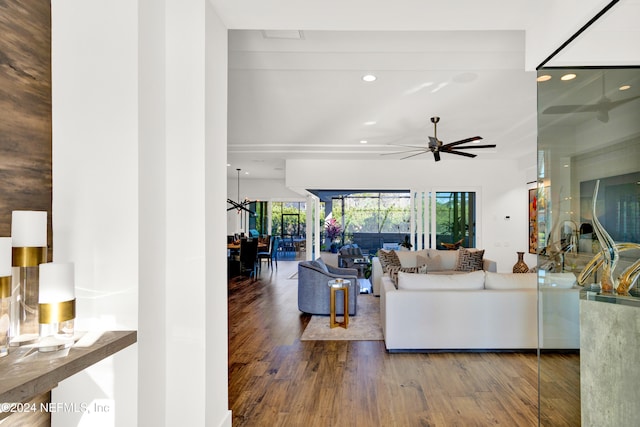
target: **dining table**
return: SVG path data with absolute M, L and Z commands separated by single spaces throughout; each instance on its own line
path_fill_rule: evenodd
M 228 243 L 227 246 L 229 250 L 236 251 L 240 249 L 240 242 L 234 242 L 232 243 Z M 267 251 L 268 249 L 268 243 L 259 242 L 258 245 L 258 252 Z

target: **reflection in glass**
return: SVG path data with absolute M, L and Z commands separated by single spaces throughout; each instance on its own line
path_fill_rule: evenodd
M 640 238 L 640 68 L 549 68 L 539 70 L 539 75 L 550 75 L 550 79 L 538 82 L 538 188 L 544 191 L 545 202 L 542 211 L 538 202 L 538 265 L 541 277 L 548 272 L 579 275 L 601 249 L 596 233 L 598 221 L 619 249 L 619 258 L 611 277 L 616 281 L 624 271 L 633 271 L 640 256 L 640 250 L 634 249 Z M 576 285 L 573 289 L 562 289 L 563 294 L 547 289 L 540 289 L 540 349 L 539 382 L 540 425 L 581 425 L 581 418 L 579 337 L 554 335 L 554 342 L 549 338 L 553 331 L 569 331 L 573 334 L 581 334 L 579 323 L 579 296 L 583 288 Z M 584 278 L 584 289 L 601 289 L 602 270 L 593 268 Z M 558 363 L 566 364 L 565 375 L 552 377 L 547 374 L 555 371 Z M 563 409 L 564 419 L 560 421 L 550 418 L 560 405 Z M 570 73 L 577 75 L 573 80 L 561 81 L 560 77 Z M 592 200 L 597 180 L 600 184 L 597 201 Z M 596 221 L 593 217 L 594 210 L 598 216 Z

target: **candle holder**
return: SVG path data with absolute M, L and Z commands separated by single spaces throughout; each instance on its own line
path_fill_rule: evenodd
M 46 263 L 40 265 L 39 314 L 40 340 L 38 348 L 41 352 L 55 351 L 73 345 L 74 329 L 74 324 L 76 305 L 74 283 L 74 263 Z
M 10 313 L 11 302 L 12 267 L 11 262 L 12 253 L 11 238 L 7 237 L 0 237 L 0 357 L 8 356 L 9 350 Z
M 47 212 L 39 211 L 12 211 L 12 255 L 13 275 L 11 296 L 10 337 L 10 346 L 17 346 L 35 343 L 39 338 L 38 309 L 39 275 L 39 264 L 47 262 Z

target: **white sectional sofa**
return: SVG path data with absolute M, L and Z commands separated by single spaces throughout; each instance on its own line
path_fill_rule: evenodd
M 480 350 L 537 349 L 537 275 L 533 273 L 519 274 L 477 271 L 453 275 L 421 274 L 398 272 L 398 289 L 389 276 L 381 277 L 380 309 L 382 326 L 386 348 L 390 351 L 423 350 Z
M 437 272 L 440 274 L 446 274 L 451 273 L 455 274 L 460 272 L 454 271 L 456 265 L 458 254 L 458 250 L 446 250 L 425 249 L 416 251 L 396 251 L 402 266 L 407 268 L 420 266 L 426 263 L 429 272 Z M 378 257 L 372 257 L 372 268 L 371 281 L 373 294 L 379 296 L 381 291 L 381 281 L 384 274 L 382 266 Z M 485 271 L 496 272 L 497 268 L 496 262 L 485 258 L 483 260 L 483 268 Z
M 453 274 L 421 274 L 398 272 L 397 285 L 386 275 L 381 278 L 380 311 L 385 345 L 388 351 L 497 350 L 515 350 L 536 349 L 539 341 L 541 349 L 579 349 L 579 318 L 578 305 L 580 288 L 575 285 L 575 277 L 570 273 L 541 278 L 538 288 L 538 275 L 534 273 L 517 274 L 476 271 L 471 273 Z M 542 316 L 538 317 L 538 299 Z

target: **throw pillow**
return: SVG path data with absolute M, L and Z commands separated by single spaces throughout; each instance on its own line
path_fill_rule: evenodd
M 481 270 L 483 269 L 483 258 L 484 250 L 480 250 L 472 251 L 466 248 L 460 248 L 458 252 L 458 258 L 455 269 L 457 271 L 464 271 L 469 272 Z
M 427 269 L 426 265 L 415 267 L 411 267 L 389 266 L 389 275 L 397 289 L 398 286 L 398 272 L 410 273 L 417 274 L 427 274 Z
M 380 250 L 378 254 L 379 259 L 383 270 L 383 272 L 388 272 L 388 267 L 393 266 L 401 267 L 400 261 L 395 251 L 388 251 Z
M 316 266 L 325 272 L 329 273 L 328 268 L 324 262 L 321 258 L 316 259 L 318 260 L 312 261 L 312 264 Z

